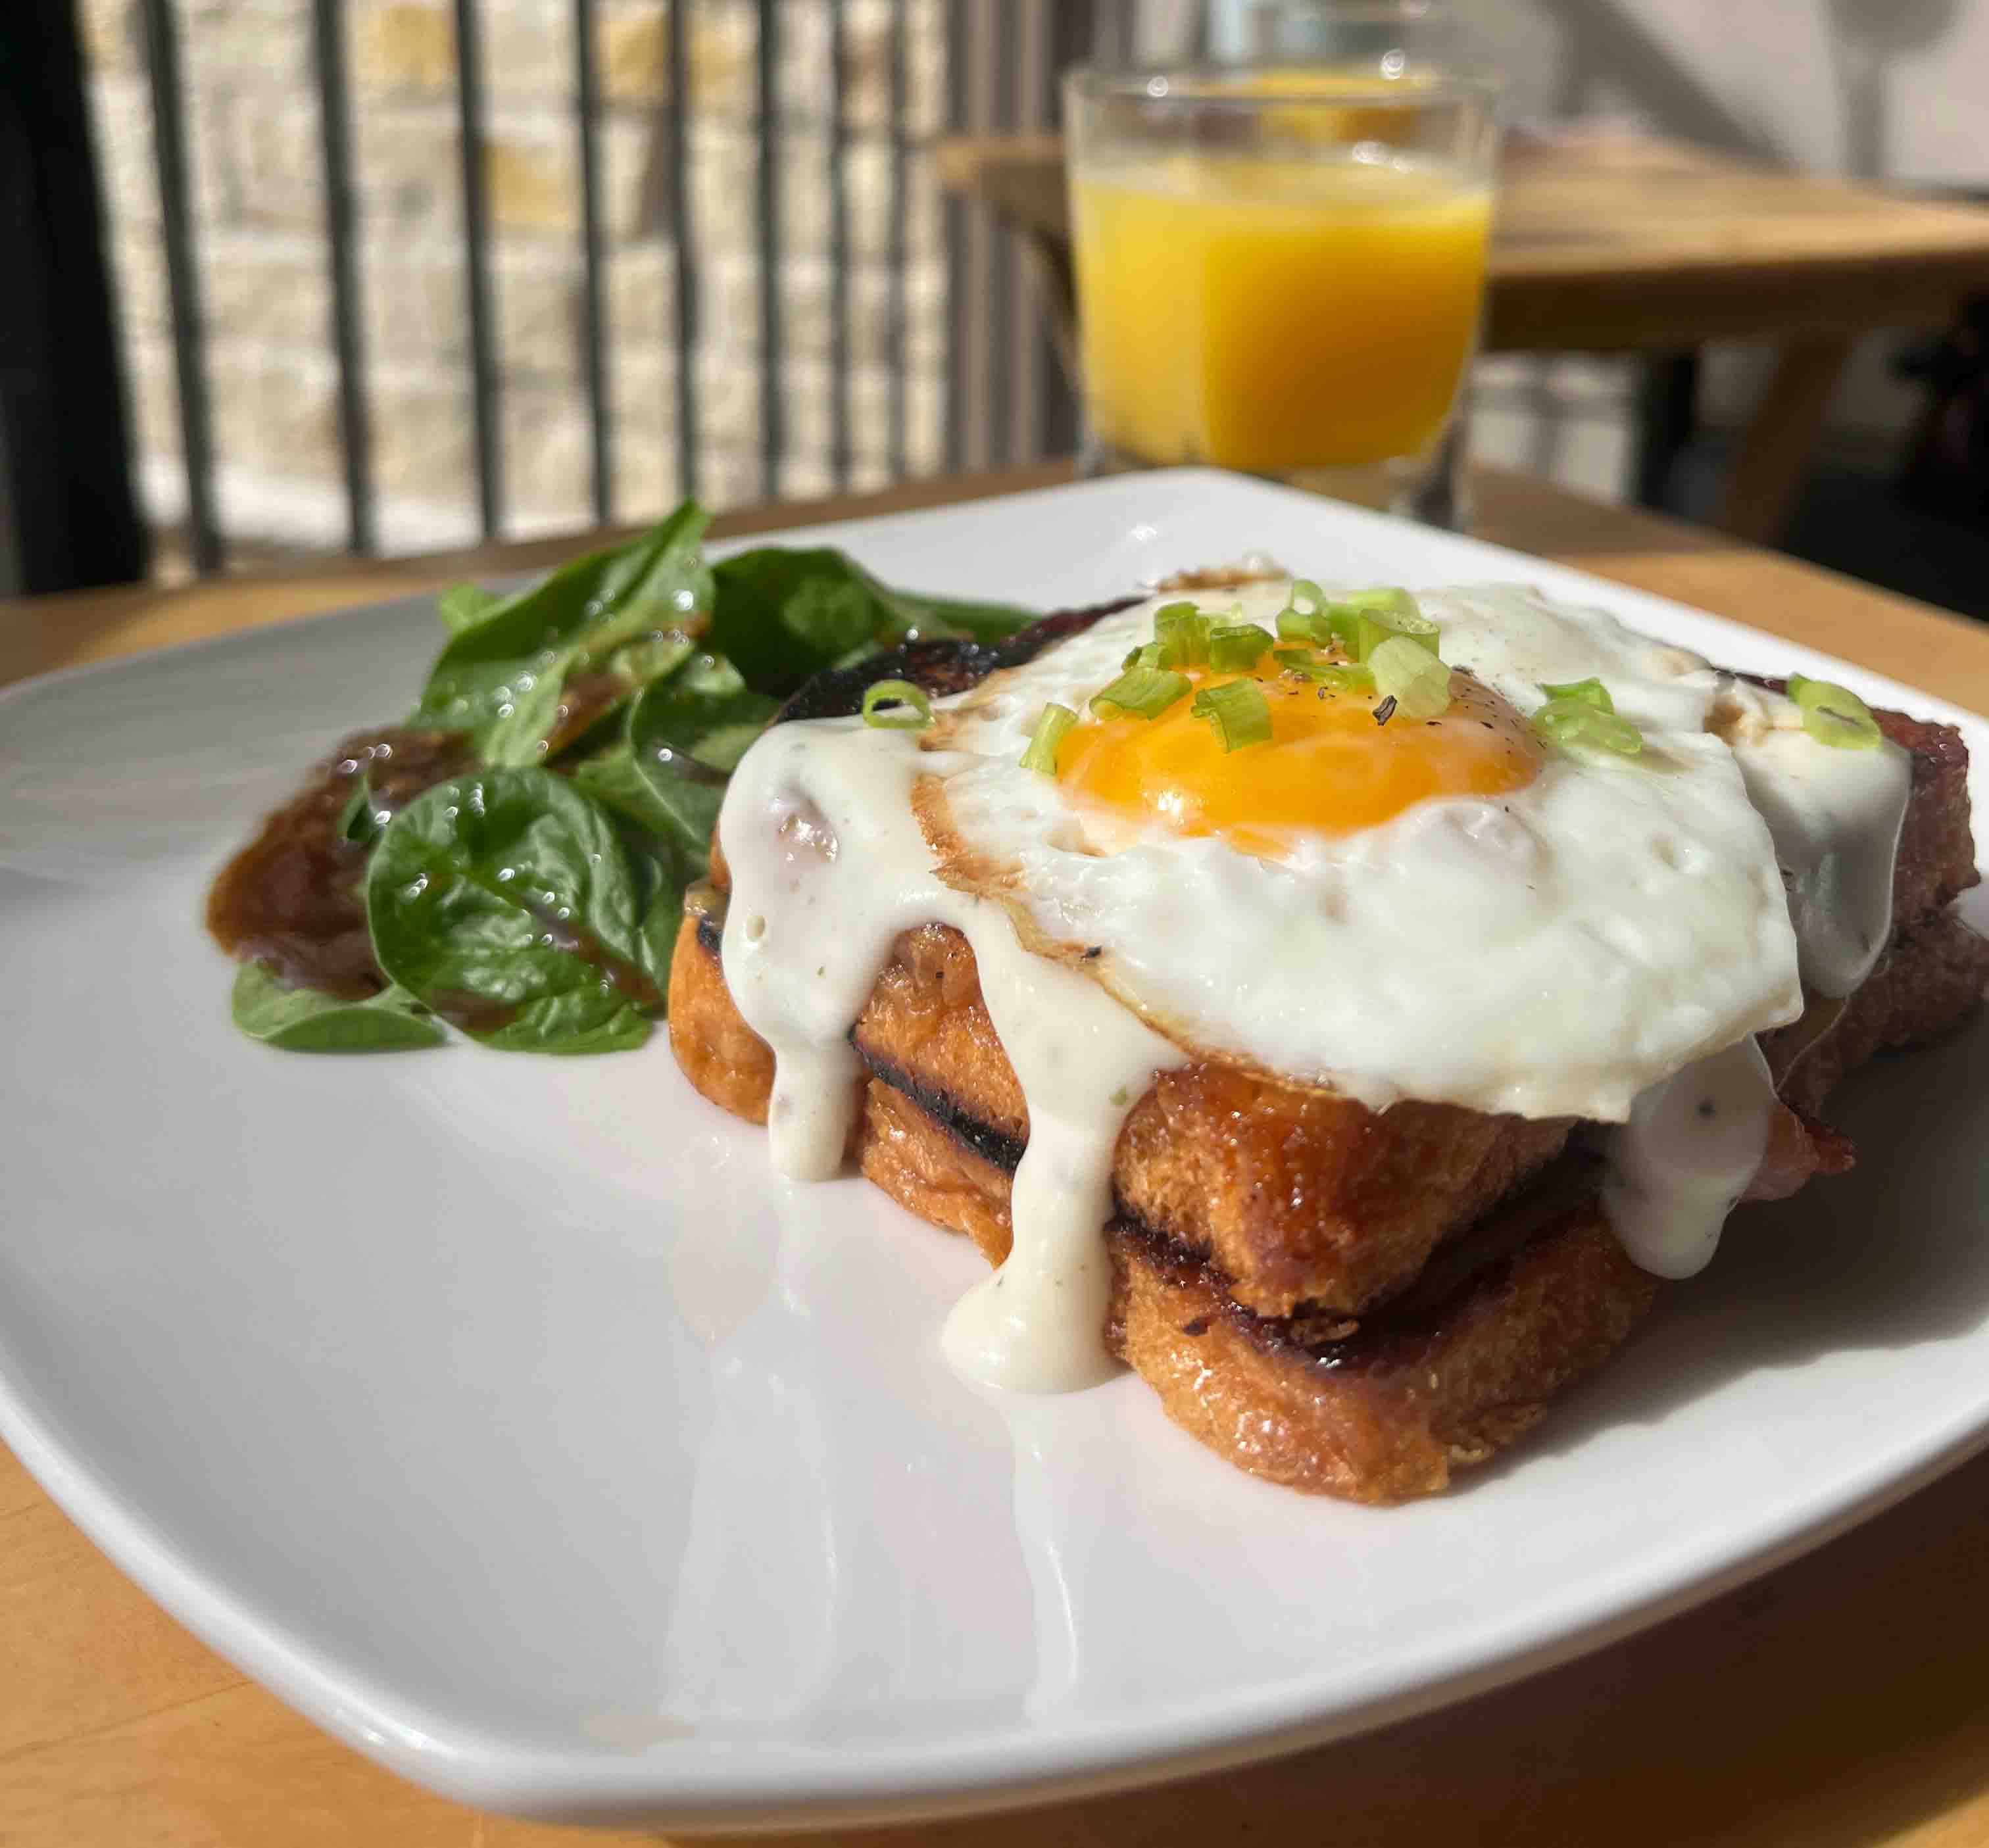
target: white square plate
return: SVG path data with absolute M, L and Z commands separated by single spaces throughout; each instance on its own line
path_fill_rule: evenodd
M 468 1802 L 537 1816 L 736 1826 L 930 1812 L 1143 1779 L 1345 1734 L 1481 1689 L 1625 1633 L 1808 1546 L 1956 1460 L 1989 1436 L 1989 1090 L 1984 1028 L 1863 1076 L 1840 1112 L 1865 1152 L 1855 1174 L 1737 1220 L 1713 1268 L 1677 1290 L 1601 1379 L 1568 1396 L 1516 1454 L 1443 1499 L 1386 1512 L 1308 1499 L 1235 1472 L 1170 1426 L 1137 1379 L 1050 1401 L 978 1394 L 940 1360 L 938 1326 L 981 1261 L 852 1180 L 797 1190 L 772 1174 L 761 1136 L 693 1095 L 659 1034 L 642 1052 L 573 1061 L 448 1050 L 350 1061 L 269 1052 L 230 1027 L 227 965 L 199 928 L 203 888 L 221 858 L 333 739 L 405 708 L 441 632 L 413 600 L 43 679 L 0 698 L 0 950 L 8 972 L 5 1208 L 0 1246 L 0 1432 L 89 1535 L 211 1644 L 337 1735 L 407 1775 Z M 1938 701 L 1738 626 L 1513 553 L 1216 472 L 1182 470 L 839 526 L 823 534 L 893 582 L 1053 608 L 1117 595 L 1161 573 L 1259 550 L 1321 577 L 1533 580 L 1741 668 L 1806 670 L 1962 728 L 1983 762 L 1986 727 Z

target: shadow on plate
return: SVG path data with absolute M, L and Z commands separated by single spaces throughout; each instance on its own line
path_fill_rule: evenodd
M 1854 1139 L 1859 1164 L 1848 1175 L 1815 1182 L 1789 1201 L 1741 1209 L 1731 1220 L 1713 1263 L 1697 1278 L 1666 1287 L 1648 1321 L 1594 1383 L 1550 1413 L 1540 1430 L 1513 1453 L 1515 1460 L 1574 1447 L 1598 1430 L 1628 1421 L 1648 1424 L 1742 1376 L 1764 1369 L 1800 1368 L 1828 1354 L 1851 1350 L 1898 1350 L 1969 1335 L 1989 1321 L 1989 1240 L 1981 1206 L 1989 1193 L 1989 1019 L 1981 1016 L 1940 1043 L 1877 1060 L 1835 1093 L 1826 1116 Z

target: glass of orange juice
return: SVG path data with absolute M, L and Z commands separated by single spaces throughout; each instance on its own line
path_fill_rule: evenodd
M 1065 80 L 1071 212 L 1079 316 L 1087 472 L 1198 462 L 1259 474 L 1449 526 L 1462 524 L 1460 402 L 1480 320 L 1497 145 L 1491 78 L 1420 64 L 1394 50 L 1359 65 L 1314 63 L 1188 71 L 1073 72 Z

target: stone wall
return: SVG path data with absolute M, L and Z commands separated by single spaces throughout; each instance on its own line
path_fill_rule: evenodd
M 177 0 L 221 506 L 230 534 L 245 540 L 342 543 L 345 518 L 310 16 L 307 0 Z M 345 9 L 368 394 L 383 539 L 391 548 L 448 543 L 473 534 L 476 506 L 452 6 L 447 0 L 349 0 Z M 591 449 L 584 381 L 584 298 L 571 0 L 481 0 L 489 190 L 508 530 L 518 533 L 579 524 L 590 516 Z M 674 251 L 668 208 L 669 52 L 660 0 L 598 0 L 600 138 L 618 515 L 639 517 L 676 499 Z M 761 437 L 755 8 L 741 0 L 699 0 L 687 17 L 690 230 L 699 273 L 700 492 L 720 506 L 757 497 Z M 144 479 L 154 516 L 168 522 L 185 509 L 176 398 L 141 22 L 134 0 L 80 0 Z M 778 89 L 786 431 L 781 492 L 822 492 L 831 486 L 828 9 L 821 0 L 784 0 Z M 846 10 L 851 400 L 856 485 L 886 478 L 891 351 L 889 323 L 890 9 L 884 0 L 850 0 Z M 946 317 L 944 218 L 929 155 L 946 106 L 944 7 L 936 0 L 908 5 L 906 462 L 921 473 L 943 460 Z

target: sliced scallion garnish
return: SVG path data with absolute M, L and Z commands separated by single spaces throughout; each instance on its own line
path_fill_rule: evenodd
M 1077 722 L 1078 716 L 1072 709 L 1059 703 L 1046 703 L 1033 729 L 1028 745 L 1020 761 L 1021 767 L 1055 776 L 1057 770 L 1056 750 L 1064 736 Z
M 861 715 L 864 724 L 879 729 L 922 729 L 934 723 L 931 704 L 925 692 L 916 685 L 903 679 L 886 679 L 871 683 L 864 693 Z M 888 702 L 891 709 L 883 709 Z
M 1403 718 L 1419 720 L 1435 718 L 1449 705 L 1450 670 L 1416 638 L 1394 634 L 1378 642 L 1365 663 L 1372 675 L 1374 686 L 1384 699 L 1392 698 Z
M 1188 692 L 1191 684 L 1186 675 L 1140 663 L 1132 666 L 1106 687 L 1092 696 L 1089 703 L 1093 710 L 1110 707 L 1131 716 L 1149 719 L 1158 718 Z
M 1596 707 L 1605 712 L 1613 713 L 1615 710 L 1611 696 L 1599 679 L 1591 677 L 1578 682 L 1569 683 L 1539 683 L 1549 701 L 1573 700 Z
M 1838 749 L 1871 749 L 1880 742 L 1882 734 L 1869 708 L 1858 696 L 1838 684 L 1815 680 L 1797 673 L 1787 679 L 1787 695 L 1801 709 L 1805 730 L 1818 741 Z
M 1269 707 L 1256 682 L 1245 679 L 1205 689 L 1196 696 L 1191 712 L 1211 722 L 1225 753 L 1271 740 L 1272 731 Z
M 1643 741 L 1638 729 L 1622 716 L 1578 698 L 1553 699 L 1533 714 L 1531 723 L 1535 732 L 1544 739 L 1561 746 L 1584 746 L 1629 756 L 1641 753 Z
M 1332 632 L 1354 659 L 1364 662 L 1385 641 L 1397 636 L 1413 641 L 1434 657 L 1439 653 L 1439 626 L 1422 614 L 1411 594 L 1398 586 L 1350 592 L 1333 600 L 1327 615 Z
M 1242 624 L 1214 628 L 1208 635 L 1208 663 L 1216 672 L 1248 672 L 1271 646 L 1273 639 L 1269 633 L 1255 624 Z
M 1327 620 L 1328 601 L 1318 584 L 1306 579 L 1294 579 L 1286 604 L 1276 618 L 1276 632 L 1280 639 L 1325 643 L 1330 637 Z
M 1181 601 L 1164 606 L 1155 615 L 1155 638 L 1160 657 L 1156 665 L 1171 669 L 1205 664 L 1208 658 L 1209 620 L 1191 602 Z

